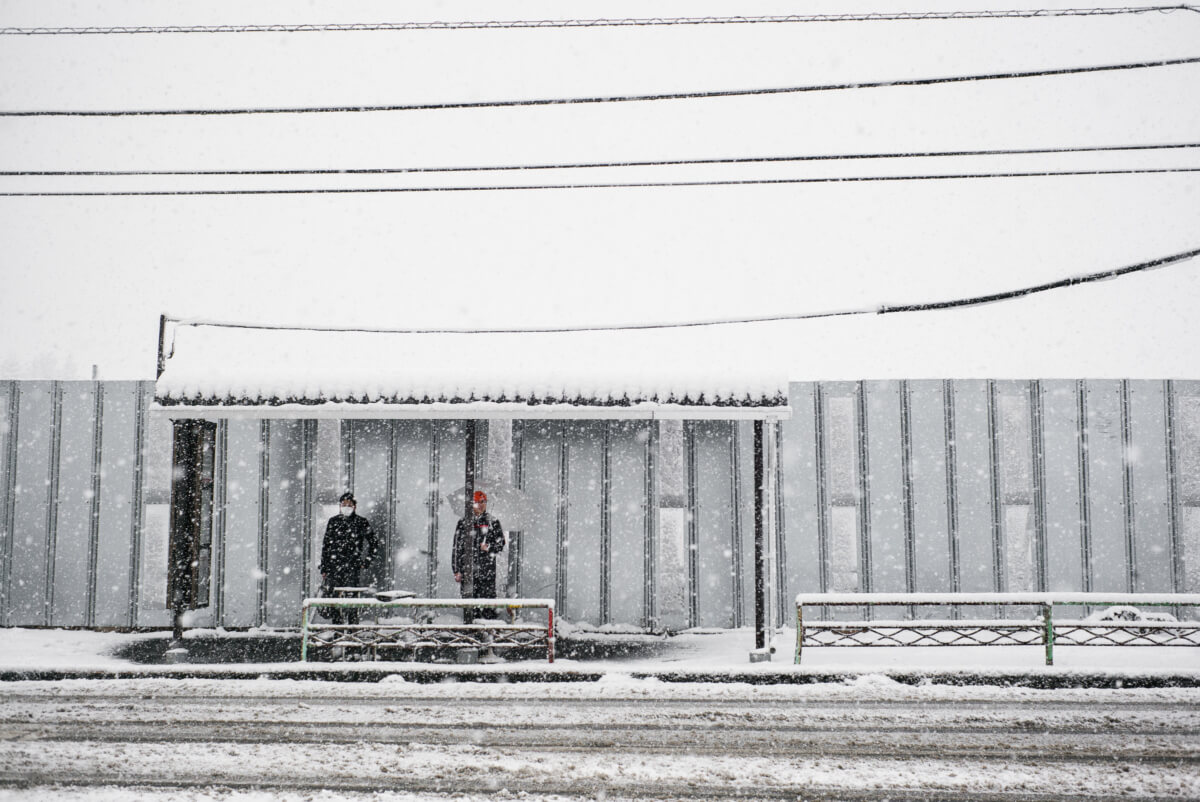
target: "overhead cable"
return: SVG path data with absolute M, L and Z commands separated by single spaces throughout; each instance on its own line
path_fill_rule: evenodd
M 208 116 L 281 114 L 392 112 L 620 103 L 793 94 L 831 91 L 924 86 L 959 83 L 1032 78 L 1132 70 L 1200 63 L 1200 57 L 1181 58 L 1117 64 L 980 74 L 780 87 L 598 96 L 377 105 L 357 105 L 204 109 L 44 110 L 0 110 L 0 117 L 114 117 L 137 116 Z
M 625 324 L 519 328 L 412 328 L 402 329 L 301 326 L 247 323 L 167 317 L 167 321 L 180 326 L 229 328 L 236 329 L 428 335 L 433 334 L 536 334 L 674 329 L 820 319 L 825 318 L 933 311 L 977 306 L 1011 300 L 1048 291 L 1104 281 L 1185 262 L 1200 255 L 1199 248 L 1118 268 L 1068 277 L 1045 283 L 997 293 L 946 300 L 903 305 L 886 305 L 848 310 L 805 313 L 785 313 L 757 316 L 711 319 L 666 323 Z
M 98 177 L 177 176 L 326 175 L 365 175 L 544 170 L 742 164 L 959 157 L 977 157 L 1190 149 L 1200 148 L 1200 143 L 1125 145 L 930 151 L 715 158 L 640 160 L 465 166 L 434 166 L 379 168 L 312 168 L 193 170 L 32 170 L 0 171 L 0 177 Z
M 84 197 L 282 195 L 367 194 L 512 191 L 525 190 L 560 190 L 775 185 L 983 179 L 1163 174 L 1200 172 L 1200 167 L 1174 167 L 1170 168 L 1146 168 L 976 173 L 913 175 L 896 175 L 790 178 L 638 182 L 537 184 L 531 185 L 509 185 L 313 188 L 157 190 L 34 191 L 2 191 L 0 197 Z
M 1049 18 L 1063 17 L 1131 15 L 1180 11 L 1200 11 L 1196 6 L 1178 4 L 1170 5 L 1051 9 L 1029 9 L 787 15 L 568 19 L 465 21 L 419 21 L 362 23 L 206 25 L 47 27 L 0 27 L 0 35 L 84 35 L 286 33 L 362 32 L 431 30 L 557 28 L 641 27 L 802 23 Z

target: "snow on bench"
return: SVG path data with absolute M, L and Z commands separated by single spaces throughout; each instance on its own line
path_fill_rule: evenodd
M 1054 643 L 1073 645 L 1141 645 L 1200 646 L 1200 621 L 1179 621 L 1168 612 L 1140 612 L 1139 607 L 1200 607 L 1200 594 L 1152 593 L 982 593 L 833 593 L 799 594 L 796 598 L 796 639 L 795 662 L 800 664 L 803 646 L 869 646 L 1044 645 L 1046 665 L 1053 665 Z M 917 619 L 914 615 L 916 606 L 950 607 L 956 616 L 958 607 L 1037 607 L 1041 616 L 1030 619 L 998 618 L 984 619 Z M 864 620 L 805 621 L 805 607 L 833 608 L 840 607 L 864 608 Z M 1054 622 L 1054 606 L 1083 606 L 1107 608 L 1085 618 Z M 892 620 L 875 618 L 878 608 L 908 608 L 908 618 Z
M 302 636 L 301 661 L 307 661 L 311 649 L 336 649 L 356 651 L 374 660 L 381 649 L 407 649 L 415 653 L 420 648 L 503 649 L 522 647 L 545 648 L 548 662 L 554 662 L 555 635 L 554 622 L 554 601 L 550 599 L 496 599 L 395 598 L 395 594 L 382 593 L 373 598 L 308 598 L 303 601 L 301 623 Z M 488 608 L 506 611 L 505 619 L 476 619 L 473 624 L 434 621 L 433 610 L 463 608 Z M 315 623 L 314 618 L 330 608 L 358 612 L 361 618 L 370 618 L 370 622 L 354 624 L 331 624 Z M 516 622 L 516 614 L 523 610 L 546 610 L 545 623 Z

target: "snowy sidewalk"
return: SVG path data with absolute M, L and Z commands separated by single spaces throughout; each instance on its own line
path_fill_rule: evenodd
M 541 660 L 513 660 L 494 665 L 462 665 L 422 662 L 364 662 L 308 663 L 277 659 L 260 662 L 202 662 L 196 657 L 183 664 L 147 663 L 117 656 L 138 651 L 154 653 L 165 641 L 165 633 L 106 633 L 89 631 L 9 628 L 0 630 L 0 680 L 146 677 L 319 679 L 372 682 L 393 674 L 424 683 L 450 680 L 511 681 L 593 681 L 608 675 L 654 677 L 669 681 L 747 682 L 768 684 L 852 681 L 865 675 L 883 675 L 902 683 L 995 684 L 1040 687 L 1200 687 L 1200 649 L 1184 647 L 1058 647 L 1055 667 L 1045 667 L 1041 646 L 1014 646 L 805 648 L 803 665 L 793 665 L 794 630 L 782 629 L 776 637 L 774 662 L 750 664 L 749 655 L 755 639 L 751 629 L 696 631 L 668 637 L 599 634 L 576 631 L 562 635 L 566 654 L 596 654 L 595 659 L 562 656 L 551 665 Z M 188 631 L 188 643 L 246 642 L 287 647 L 296 634 L 269 630 L 242 632 Z

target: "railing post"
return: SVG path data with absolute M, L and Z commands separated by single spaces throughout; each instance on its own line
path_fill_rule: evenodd
M 555 638 L 554 629 L 554 608 L 552 604 L 547 607 L 547 619 L 548 637 L 547 641 L 548 663 L 554 663 Z
M 307 652 L 309 632 L 309 617 L 311 609 L 306 599 L 302 606 L 302 612 L 301 629 L 302 633 L 301 656 L 301 662 L 307 662 Z
M 801 655 L 803 636 L 803 609 L 801 604 L 796 604 L 796 635 L 795 664 L 801 663 Z
M 1053 605 L 1049 603 L 1043 603 L 1043 610 L 1045 657 L 1045 663 L 1048 667 L 1053 665 L 1053 655 L 1054 635 L 1052 617 L 1052 609 Z

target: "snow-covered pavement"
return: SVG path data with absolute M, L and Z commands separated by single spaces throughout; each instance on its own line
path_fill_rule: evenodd
M 601 675 L 599 681 L 517 682 L 410 682 L 394 674 L 371 684 L 293 680 L 152 679 L 23 681 L 0 683 L 0 802 L 46 798 L 74 800 L 259 800 L 564 799 L 596 798 L 884 800 L 1200 799 L 1200 687 L 1039 690 L 1035 688 L 895 682 L 885 672 L 928 670 L 1126 677 L 1171 676 L 1192 679 L 1200 672 L 1195 648 L 1064 648 L 1056 668 L 1041 667 L 1037 648 L 806 649 L 814 668 L 849 677 L 841 681 L 789 684 L 667 682 L 633 675 L 677 671 L 788 673 L 803 670 L 788 664 L 785 637 L 775 663 L 748 666 L 747 631 L 683 634 L 640 656 L 555 662 L 557 672 Z M 1 631 L 0 668 L 129 668 L 112 650 L 148 635 L 10 629 Z M 272 664 L 243 665 L 270 675 Z M 411 670 L 412 663 L 373 666 Z
M 9 683 L 0 710 L 5 739 L 0 746 L 0 801 L 44 797 L 94 799 L 119 790 L 128 798 L 210 799 L 215 789 L 232 789 L 256 799 L 320 798 L 324 789 L 346 798 L 381 798 L 380 793 L 463 798 L 652 798 L 959 799 L 1171 799 L 1200 797 L 1200 691 L 1188 689 L 1043 691 L 989 687 L 904 686 L 876 676 L 833 685 L 776 686 L 668 683 L 613 674 L 595 683 L 421 684 L 394 680 L 356 685 L 290 681 L 144 680 Z
M 853 648 L 805 647 L 802 667 L 792 665 L 796 630 L 784 627 L 775 633 L 773 662 L 749 664 L 749 654 L 754 644 L 753 629 L 690 631 L 670 637 L 595 633 L 564 628 L 558 632 L 580 643 L 614 641 L 627 645 L 629 650 L 601 649 L 598 658 L 559 658 L 552 666 L 557 671 L 640 673 L 688 672 L 725 673 L 785 673 L 804 671 L 857 675 L 885 672 L 959 671 L 982 675 L 990 673 L 1041 675 L 1090 674 L 1191 677 L 1200 683 L 1200 648 L 1176 647 L 1107 647 L 1057 646 L 1054 667 L 1045 667 L 1042 646 L 987 646 Z M 164 639 L 163 632 L 127 633 L 69 630 L 0 628 L 0 671 L 75 670 L 117 670 L 138 668 L 134 661 L 118 656 L 121 650 L 145 641 Z M 294 637 L 294 633 L 274 631 L 228 632 L 220 630 L 188 630 L 185 637 L 197 655 L 196 641 Z M 270 671 L 298 664 L 257 662 L 229 666 L 243 671 Z M 543 658 L 505 663 L 512 668 L 548 669 Z M 429 664 L 375 663 L 379 669 L 418 669 Z M 189 669 L 219 668 L 194 658 Z M 349 669 L 365 664 L 347 663 Z

